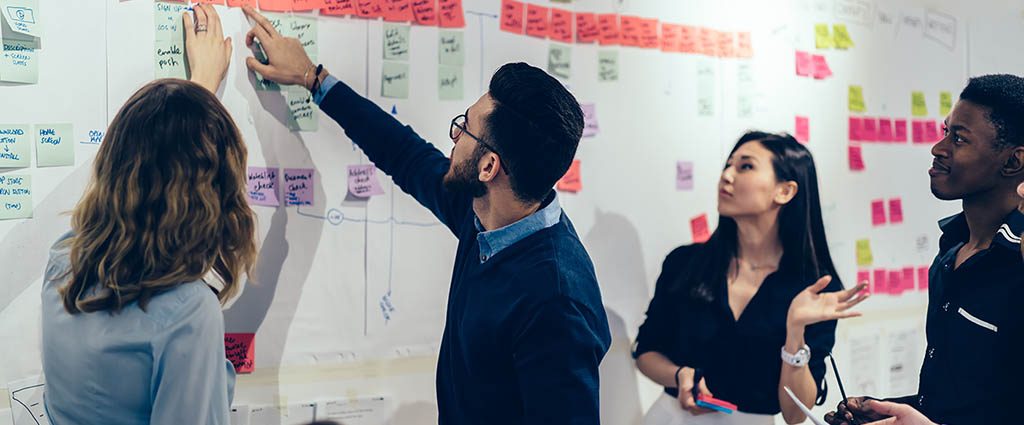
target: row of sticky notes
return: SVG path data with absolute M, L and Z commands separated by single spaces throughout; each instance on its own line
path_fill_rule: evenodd
M 39 12 L 39 0 L 5 0 L 0 3 L 0 55 L 0 81 L 33 84 L 38 82 L 38 66 L 37 49 L 41 49 L 42 25 L 42 17 Z
M 854 43 L 845 24 L 834 24 L 832 33 L 830 33 L 828 24 L 823 23 L 815 24 L 815 44 L 817 49 L 826 49 L 833 48 L 845 50 L 854 46 Z
M 903 215 L 902 202 L 901 198 L 890 198 L 887 204 L 884 199 L 873 200 L 871 203 L 872 226 L 880 226 L 888 223 L 892 224 L 898 224 L 903 222 Z M 886 215 L 886 205 L 888 205 L 888 219 Z
M 868 284 L 872 294 L 900 295 L 905 292 L 917 290 L 928 290 L 929 269 L 926 265 L 917 267 L 909 266 L 904 268 L 891 270 L 882 268 L 871 270 L 858 270 L 857 275 L 857 284 Z
M 908 141 L 907 126 L 907 119 L 859 117 L 851 116 L 849 120 L 849 140 L 856 142 L 904 143 Z M 935 120 L 913 120 L 911 124 L 911 142 L 916 143 L 934 143 L 941 139 L 940 124 Z
M 465 26 L 465 18 L 461 0 L 199 0 L 198 3 L 225 5 L 232 7 L 241 7 L 245 6 L 256 7 L 263 11 L 276 12 L 318 11 L 323 15 L 332 16 L 355 16 L 367 19 L 381 18 L 391 22 L 414 22 L 420 25 L 450 28 L 461 28 Z M 171 1 L 185 2 L 185 0 L 164 0 Z
M 315 174 L 314 169 L 284 169 L 282 174 L 278 168 L 256 167 L 248 167 L 248 182 L 247 193 L 251 204 L 265 206 L 281 206 L 281 200 L 280 196 L 282 187 L 278 176 L 283 174 L 285 205 L 310 205 L 314 204 Z
M 26 168 L 31 166 L 32 147 L 34 143 L 37 157 L 37 166 L 41 167 L 62 166 L 74 166 L 74 152 L 73 129 L 72 124 L 38 124 L 33 127 L 33 132 L 28 125 L 8 125 L 0 124 L 0 168 Z
M 581 161 L 578 159 L 574 159 L 566 173 L 563 176 L 556 184 L 556 190 L 564 192 L 577 193 L 581 191 L 583 187 L 581 176 Z
M 661 50 L 665 52 L 702 54 L 707 56 L 748 58 L 754 55 L 750 32 L 733 32 L 662 22 L 657 19 L 626 15 L 577 12 L 527 3 L 517 0 L 501 0 L 500 29 L 506 32 L 553 40 L 565 43 L 580 43 L 587 44 L 596 42 L 601 45 L 617 45 Z
M 0 220 L 31 218 L 33 213 L 33 203 L 32 194 L 31 175 L 25 174 L 0 174 Z
M 819 80 L 831 77 L 833 74 L 829 65 L 826 59 L 823 55 L 809 53 L 802 51 L 795 51 L 795 71 L 797 76 L 806 77 L 812 77 Z

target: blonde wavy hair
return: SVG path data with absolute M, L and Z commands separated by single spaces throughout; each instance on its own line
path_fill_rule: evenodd
M 250 273 L 256 260 L 255 216 L 246 199 L 246 173 L 247 151 L 238 128 L 224 107 L 208 90 L 188 81 L 165 79 L 152 82 L 134 94 L 113 119 L 95 159 L 93 175 L 84 195 L 72 212 L 72 236 L 64 242 L 70 246 L 70 281 L 60 289 L 65 309 L 71 314 L 99 311 L 117 311 L 135 301 L 143 310 L 151 298 L 178 285 L 202 279 L 213 270 L 225 284 L 216 295 L 223 304 L 237 293 L 242 277 Z

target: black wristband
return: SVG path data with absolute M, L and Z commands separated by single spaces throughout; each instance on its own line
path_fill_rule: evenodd
M 316 69 L 314 76 L 314 82 L 312 86 L 311 92 L 315 94 L 319 89 L 321 85 L 321 81 L 320 81 L 319 77 L 323 70 L 323 65 L 319 64 Z

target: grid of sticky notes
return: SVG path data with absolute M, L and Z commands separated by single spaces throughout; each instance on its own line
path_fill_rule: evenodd
M 863 86 L 851 84 L 848 88 L 848 109 L 851 114 L 848 119 L 848 150 L 849 170 L 854 171 L 862 171 L 866 169 L 863 157 L 863 143 L 898 144 L 905 144 L 909 142 L 916 145 L 930 145 L 940 140 L 944 136 L 940 119 L 928 118 L 927 100 L 924 92 L 918 91 L 911 92 L 910 118 L 902 117 L 889 117 L 863 116 L 869 109 L 866 102 Z M 943 116 L 947 115 L 952 107 L 953 100 L 950 91 L 941 91 L 939 97 L 938 112 Z
M 289 206 L 314 205 L 315 200 L 315 187 L 316 175 L 315 170 L 304 168 L 287 168 L 281 169 L 269 167 L 247 167 L 247 194 L 250 205 L 277 207 L 282 205 Z
M 444 28 L 461 28 L 465 26 L 465 17 L 461 0 L 199 0 L 198 3 L 225 5 L 229 7 L 253 7 L 265 12 L 311 12 L 318 11 L 321 16 L 351 16 L 364 19 L 380 19 L 391 22 L 411 22 L 425 26 L 438 26 Z M 183 3 L 188 3 L 183 0 L 165 0 Z
M 75 162 L 73 125 L 65 123 L 59 124 L 39 124 L 32 126 L 21 124 L 0 124 L 0 220 L 31 218 L 33 213 L 32 182 L 31 175 L 18 170 L 31 167 L 34 152 L 37 167 L 50 167 L 73 166 Z
M 41 17 L 39 7 L 39 0 L 5 0 L 0 3 L 0 29 L 0 81 L 27 84 L 34 84 L 38 82 L 38 50 L 41 50 L 41 39 L 43 35 Z

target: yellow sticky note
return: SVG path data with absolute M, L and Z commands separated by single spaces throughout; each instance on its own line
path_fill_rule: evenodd
M 863 95 L 863 90 L 861 86 L 855 85 L 850 85 L 848 93 L 848 109 L 852 112 L 866 112 L 866 107 Z
M 939 95 L 940 100 L 939 104 L 940 116 L 945 117 L 950 113 L 952 106 L 952 97 L 950 92 L 946 91 L 942 91 Z
M 828 49 L 833 47 L 833 39 L 830 33 L 829 29 L 828 24 L 815 24 L 815 32 L 816 48 L 821 49 Z
M 857 265 L 863 267 L 871 266 L 873 262 L 873 257 L 870 245 L 870 239 L 860 239 L 856 241 L 856 245 Z
M 847 49 L 854 47 L 854 43 L 845 24 L 833 24 L 833 36 L 836 49 Z
M 924 117 L 928 115 L 927 107 L 924 93 L 920 91 L 912 91 L 912 115 L 915 117 Z

